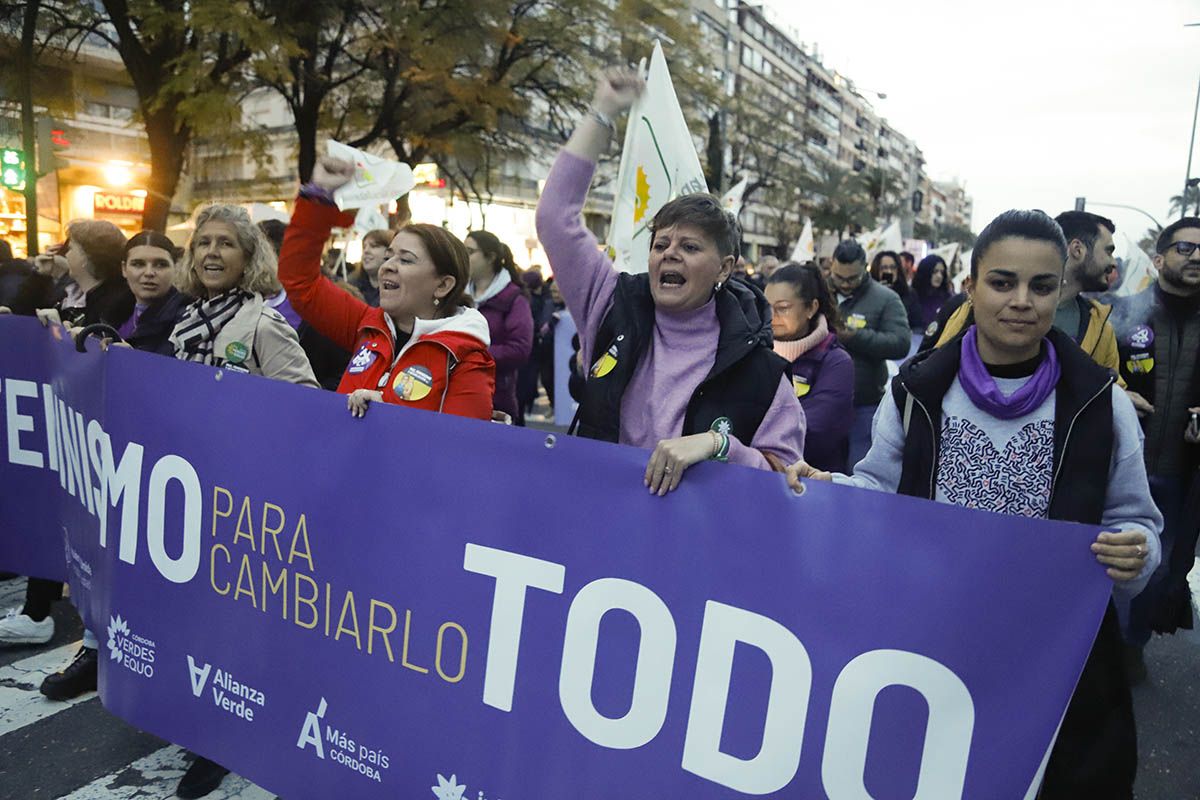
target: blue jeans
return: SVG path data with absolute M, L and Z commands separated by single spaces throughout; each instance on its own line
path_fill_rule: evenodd
M 870 448 L 873 418 L 878 406 L 874 405 L 856 405 L 854 409 L 854 418 L 849 437 L 849 446 L 848 469 L 852 473 L 855 465 L 864 457 Z

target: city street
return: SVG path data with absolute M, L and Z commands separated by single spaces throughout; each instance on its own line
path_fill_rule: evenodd
M 73 657 L 81 632 L 78 619 L 64 601 L 55 607 L 56 635 L 49 644 L 37 647 L 17 647 L 0 650 L 0 800 L 131 800 L 135 798 L 169 798 L 190 757 L 180 748 L 132 728 L 106 712 L 94 693 L 71 703 L 51 703 L 37 692 L 42 676 L 65 665 Z M 1139 800 L 1196 800 L 1200 794 L 1200 637 L 1192 636 L 1156 637 L 1145 652 L 1151 680 L 1135 690 L 1140 740 Z M 210 796 L 214 800 L 271 800 L 275 795 L 232 775 Z M 23 580 L 0 582 L 0 608 L 21 604 Z

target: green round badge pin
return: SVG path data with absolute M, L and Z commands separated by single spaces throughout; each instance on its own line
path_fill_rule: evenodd
M 235 364 L 240 364 L 245 361 L 249 354 L 249 350 L 245 344 L 239 341 L 236 341 L 229 344 L 225 350 L 225 356 L 228 363 Z

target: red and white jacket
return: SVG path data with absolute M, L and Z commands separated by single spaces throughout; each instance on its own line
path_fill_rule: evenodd
M 332 283 L 320 270 L 321 253 L 333 227 L 351 227 L 355 216 L 305 198 L 299 198 L 281 249 L 278 275 L 296 312 L 322 334 L 353 354 L 337 390 L 346 395 L 359 388 L 381 391 L 384 401 L 408 407 L 491 420 L 496 367 L 488 349 L 490 338 L 486 319 L 475 309 L 460 308 L 454 316 L 430 320 L 417 319 L 409 340 L 397 350 L 395 325 L 382 309 L 370 306 Z

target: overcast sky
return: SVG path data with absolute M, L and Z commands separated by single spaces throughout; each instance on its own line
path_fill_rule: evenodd
M 1002 4 L 960 0 L 861 0 L 855 3 L 767 0 L 777 20 L 794 28 L 801 41 L 818 43 L 826 65 L 847 75 L 863 88 L 888 94 L 887 100 L 872 101 L 880 113 L 922 148 L 934 179 L 962 178 L 975 201 L 973 228 L 977 233 L 994 215 L 1010 207 L 1037 207 L 1053 214 L 1073 207 L 1075 197 L 1140 207 L 1166 225 L 1168 200 L 1183 188 L 1200 64 L 1200 28 L 1183 28 L 1184 23 L 1200 22 L 1200 0 L 1007 0 Z M 1141 235 L 1151 222 L 1136 212 L 1090 205 L 1087 209 L 1113 217 L 1119 231 Z M 1200 175 L 1200 151 L 1198 147 L 1192 175 Z

